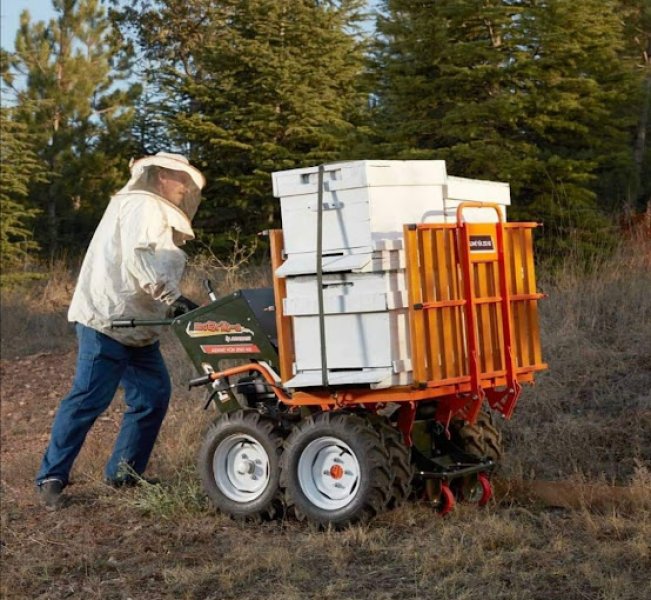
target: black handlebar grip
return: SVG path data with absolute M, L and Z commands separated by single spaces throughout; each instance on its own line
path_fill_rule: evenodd
M 213 381 L 210 374 L 208 374 L 203 376 L 193 379 L 188 383 L 188 387 L 190 388 L 205 385 L 212 382 Z
M 111 328 L 131 328 L 135 327 L 135 322 L 134 324 L 135 319 L 117 319 L 119 320 L 114 320 L 110 323 Z

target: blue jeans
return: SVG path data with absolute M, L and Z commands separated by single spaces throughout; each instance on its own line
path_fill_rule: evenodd
M 106 466 L 105 478 L 117 481 L 125 476 L 125 465 L 140 475 L 144 472 L 167 409 L 171 393 L 170 379 L 157 342 L 146 347 L 129 347 L 85 325 L 75 324 L 79 344 L 76 371 L 71 391 L 61 402 L 54 420 L 50 441 L 36 479 L 37 484 L 49 478 L 60 479 L 66 486 L 74 462 L 93 423 L 109 406 L 119 385 L 123 385 L 125 402 L 127 406 L 111 457 Z

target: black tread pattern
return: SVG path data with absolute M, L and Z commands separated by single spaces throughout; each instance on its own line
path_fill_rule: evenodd
M 479 415 L 475 424 L 471 425 L 467 422 L 457 422 L 455 429 L 461 446 L 464 451 L 479 458 L 488 458 L 498 463 L 501 459 L 503 454 L 502 434 L 495 426 L 492 413 L 483 410 Z
M 338 530 L 353 524 L 366 522 L 384 511 L 390 501 L 392 493 L 392 481 L 390 455 L 379 434 L 368 419 L 353 414 L 340 412 L 323 412 L 308 417 L 298 424 L 285 441 L 285 448 L 281 461 L 281 487 L 285 489 L 285 500 L 287 511 L 291 510 L 298 520 L 307 520 L 310 524 L 320 528 L 331 526 Z M 335 437 L 346 443 L 355 453 L 362 469 L 366 469 L 365 478 L 369 481 L 365 489 L 360 489 L 361 496 L 355 498 L 351 504 L 336 511 L 327 511 L 313 505 L 301 492 L 296 473 L 296 468 L 301 452 L 309 442 L 320 437 Z
M 223 414 L 212 423 L 204 435 L 204 441 L 200 450 L 198 460 L 198 466 L 203 485 L 205 491 L 216 508 L 235 519 L 240 520 L 259 522 L 263 520 L 269 520 L 280 517 L 284 514 L 284 498 L 283 493 L 278 484 L 279 476 L 278 472 L 284 441 L 281 424 L 251 409 L 245 409 Z M 215 449 L 215 441 L 224 434 L 227 436 L 239 432 L 249 434 L 262 443 L 266 441 L 276 458 L 276 478 L 275 491 L 264 501 L 251 506 L 244 505 L 238 506 L 237 503 L 223 496 L 217 489 L 212 471 L 212 462 Z
M 412 486 L 415 470 L 411 462 L 411 449 L 404 442 L 402 433 L 386 418 L 380 417 L 373 421 L 374 428 L 380 433 L 384 447 L 389 451 L 392 478 L 392 492 L 387 507 L 389 509 L 397 508 L 403 504 L 412 493 Z

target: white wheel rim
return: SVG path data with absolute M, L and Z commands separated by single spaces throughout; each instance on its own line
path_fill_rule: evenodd
M 235 434 L 226 438 L 218 445 L 213 456 L 213 475 L 217 486 L 222 493 L 230 499 L 237 502 L 250 502 L 261 496 L 267 488 L 270 478 L 269 456 L 263 447 L 257 440 L 250 436 L 242 434 Z
M 351 448 L 339 439 L 332 437 L 321 437 L 309 443 L 300 455 L 298 462 L 298 479 L 301 490 L 308 500 L 314 505 L 323 510 L 336 510 L 344 507 L 353 501 L 358 492 L 361 475 L 361 471 L 358 460 Z

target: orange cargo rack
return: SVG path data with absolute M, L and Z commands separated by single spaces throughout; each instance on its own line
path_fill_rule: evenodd
M 532 232 L 536 223 L 504 223 L 499 205 L 465 201 L 458 206 L 456 224 L 421 224 L 404 226 L 407 257 L 408 289 L 410 303 L 411 351 L 415 386 L 436 389 L 457 386 L 459 396 L 442 403 L 440 412 L 462 412 L 473 423 L 485 399 L 507 418 L 511 416 L 520 393 L 521 382 L 533 382 L 533 373 L 547 368 L 542 359 L 537 301 L 544 295 L 536 292 Z M 468 223 L 463 218 L 463 210 L 472 207 L 496 210 L 497 223 Z
M 341 386 L 310 391 L 298 390 L 289 398 L 283 394 L 282 402 L 290 406 L 317 406 L 324 409 L 360 404 L 371 405 L 392 402 L 413 402 L 438 399 L 437 420 L 447 423 L 456 413 L 473 423 L 485 399 L 508 419 L 512 414 L 523 384 L 532 382 L 534 372 L 547 369 L 542 360 L 537 302 L 544 295 L 536 292 L 532 234 L 536 223 L 504 223 L 499 206 L 491 203 L 465 202 L 458 207 L 456 224 L 421 224 L 405 225 L 404 232 L 408 282 L 411 353 L 414 381 L 411 385 L 377 390 Z M 294 353 L 290 318 L 283 314 L 284 280 L 274 276 L 274 285 L 281 378 L 283 382 L 291 378 Z M 467 223 L 463 217 L 463 210 L 470 207 L 496 210 L 498 216 L 497 223 Z M 282 264 L 282 230 L 274 230 L 270 232 L 272 267 L 274 271 Z

